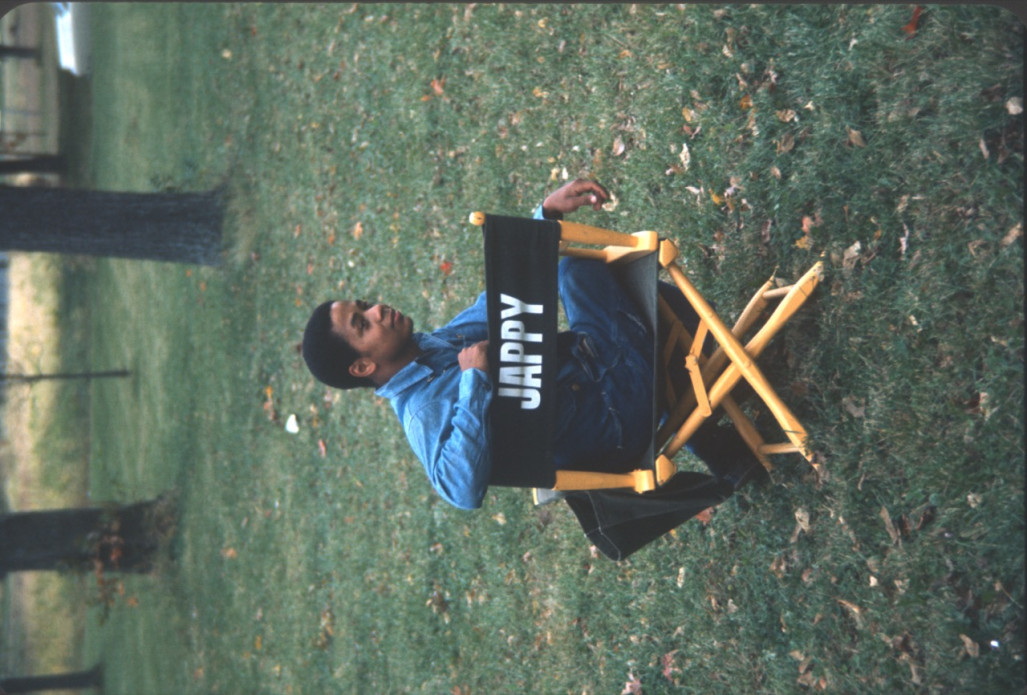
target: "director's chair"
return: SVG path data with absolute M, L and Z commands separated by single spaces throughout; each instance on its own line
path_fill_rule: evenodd
M 545 491 L 604 491 L 655 496 L 678 472 L 672 460 L 702 424 L 721 408 L 765 469 L 771 470 L 770 455 L 798 453 L 817 469 L 820 465 L 806 445 L 806 430 L 773 389 L 755 362 L 774 336 L 804 303 L 822 278 L 822 263 L 817 263 L 792 285 L 776 288 L 772 277 L 756 293 L 730 329 L 680 269 L 676 244 L 650 231 L 627 234 L 571 222 L 498 216 L 472 212 L 470 222 L 484 229 L 490 375 L 496 390 L 490 417 L 493 470 L 490 484 L 533 488 L 538 502 Z M 552 452 L 556 372 L 556 342 L 558 318 L 557 265 L 560 254 L 604 260 L 626 293 L 634 300 L 653 337 L 653 415 L 654 431 L 651 445 L 629 473 L 553 470 Z M 784 431 L 785 442 L 767 444 L 730 393 L 744 378 Z M 666 273 L 699 318 L 694 336 L 657 289 L 660 270 Z M 774 300 L 778 305 L 750 339 L 742 342 Z

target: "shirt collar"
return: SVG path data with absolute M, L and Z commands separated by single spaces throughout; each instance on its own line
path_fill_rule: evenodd
M 384 384 L 374 391 L 377 396 L 392 399 L 415 384 L 430 378 L 452 365 L 457 363 L 457 350 L 450 344 L 445 341 L 428 334 L 417 332 L 411 336 L 421 349 L 422 354 L 406 365 L 395 374 Z

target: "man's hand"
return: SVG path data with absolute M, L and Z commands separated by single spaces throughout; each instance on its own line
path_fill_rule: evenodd
M 471 368 L 475 368 L 479 369 L 487 374 L 488 370 L 487 349 L 488 341 L 481 341 L 465 348 L 458 353 L 458 361 L 461 371 Z
M 608 191 L 595 181 L 583 179 L 577 179 L 566 184 L 548 196 L 543 203 L 543 213 L 545 217 L 558 219 L 563 215 L 573 212 L 584 205 L 591 205 L 597 212 L 609 197 Z

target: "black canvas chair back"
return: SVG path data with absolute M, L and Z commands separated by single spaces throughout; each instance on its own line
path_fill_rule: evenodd
M 486 276 L 490 374 L 495 391 L 490 416 L 492 471 L 491 484 L 535 488 L 553 488 L 556 478 L 553 466 L 553 424 L 556 419 L 557 342 L 559 309 L 558 274 L 560 227 L 558 222 L 488 215 L 483 226 Z M 615 278 L 637 306 L 652 335 L 656 336 L 658 260 L 652 251 L 610 266 Z M 636 468 L 649 468 L 653 463 L 652 444 L 637 462 Z M 653 365 L 658 357 L 655 339 L 651 345 Z M 654 398 L 651 422 L 658 422 Z M 653 394 L 657 393 L 655 372 L 646 377 L 654 380 Z
M 557 265 L 560 228 L 555 222 L 488 215 L 483 229 L 484 237 L 489 343 L 488 358 L 494 393 L 490 414 L 492 471 L 491 484 L 520 487 L 550 487 L 556 482 L 553 467 L 553 427 L 556 411 L 555 393 L 558 321 Z

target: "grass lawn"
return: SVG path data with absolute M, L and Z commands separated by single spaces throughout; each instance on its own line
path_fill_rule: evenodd
M 104 661 L 108 693 L 618 693 L 636 683 L 642 692 L 1014 693 L 1024 690 L 1023 202 L 1022 25 L 1011 13 L 985 6 L 930 6 L 913 22 L 913 6 L 645 5 L 175 5 L 94 7 L 94 72 L 71 128 L 78 184 L 106 190 L 205 190 L 226 181 L 231 193 L 225 265 L 217 268 L 106 260 L 76 272 L 67 289 L 82 307 L 92 364 L 131 368 L 135 378 L 94 383 L 88 395 L 91 498 L 126 502 L 172 492 L 182 513 L 170 558 L 154 577 L 129 577 L 107 613 L 93 609 L 84 628 L 83 665 Z M 617 196 L 614 211 L 578 213 L 577 220 L 626 231 L 654 228 L 678 240 L 696 284 L 729 315 L 772 273 L 792 279 L 822 257 L 828 273 L 816 296 L 780 337 L 787 364 L 767 370 L 808 431 L 827 473 L 819 479 L 801 459 L 780 459 L 771 485 L 747 490 L 620 564 L 595 556 L 566 506 L 532 508 L 528 493 L 497 488 L 475 514 L 451 509 L 432 492 L 387 403 L 368 394 L 331 393 L 309 378 L 297 349 L 309 309 L 334 294 L 392 301 L 424 328 L 447 321 L 483 289 L 479 232 L 465 223 L 471 209 L 525 215 L 566 177 L 595 176 Z M 290 414 L 299 420 L 298 435 L 283 428 Z

